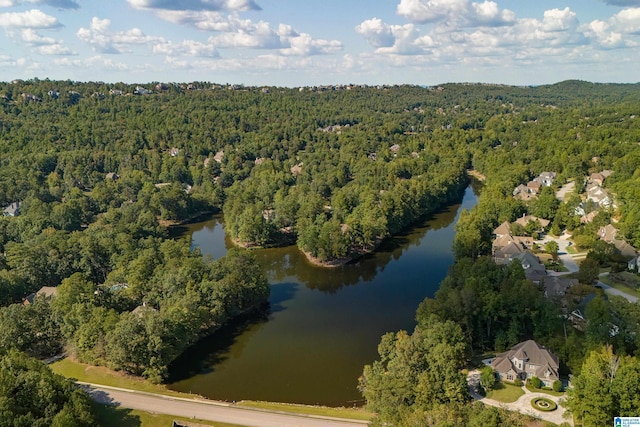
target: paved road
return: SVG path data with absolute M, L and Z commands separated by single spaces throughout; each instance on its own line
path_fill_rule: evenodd
M 172 397 L 99 385 L 81 383 L 93 399 L 101 403 L 107 404 L 154 413 L 160 413 L 190 418 L 236 424 L 249 427 L 363 427 L 368 424 L 364 421 L 350 420 L 335 418 L 292 414 L 288 413 L 267 411 L 241 407 L 230 404 L 218 402 Z
M 626 299 L 630 302 L 632 303 L 636 303 L 638 302 L 638 298 L 632 295 L 626 293 L 617 289 L 611 287 L 600 281 L 596 282 L 604 291 L 606 293 L 610 295 L 615 295 L 620 296 Z
M 559 247 L 559 257 L 569 272 L 565 273 L 561 273 L 549 272 L 549 274 L 558 276 L 578 272 L 579 270 L 579 266 L 576 260 L 585 258 L 585 254 L 580 254 L 572 255 L 567 252 L 567 248 L 569 245 L 566 234 L 557 239 L 550 236 L 546 236 L 542 243 L 543 244 L 548 241 L 553 240 L 557 242 Z M 637 303 L 639 298 L 609 286 L 598 280 L 597 285 L 601 287 L 606 294 L 620 296 L 632 303 Z

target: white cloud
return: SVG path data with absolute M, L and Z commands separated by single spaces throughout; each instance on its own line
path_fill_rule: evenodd
M 310 34 L 296 32 L 290 25 L 281 24 L 275 29 L 270 23 L 263 21 L 254 22 L 248 19 L 242 19 L 236 15 L 225 16 L 221 13 L 209 11 L 202 12 L 184 11 L 173 11 L 165 10 L 158 12 L 158 16 L 172 23 L 191 26 L 203 31 L 221 33 L 210 37 L 208 41 L 218 49 L 229 48 L 242 48 L 274 50 L 279 49 L 281 54 L 288 56 L 325 54 L 334 53 L 342 49 L 342 43 L 336 40 L 313 39 Z
M 427 23 L 439 21 L 445 19 L 450 16 L 456 14 L 460 14 L 468 4 L 467 0 L 402 0 L 397 7 L 397 13 L 414 22 L 423 23 Z
M 33 9 L 25 12 L 18 12 L 0 13 L 0 27 L 9 28 L 54 28 L 62 26 L 55 17 L 48 15 L 37 9 Z
M 91 68 L 97 68 L 101 70 L 114 71 L 126 71 L 130 68 L 124 63 L 115 61 L 109 58 L 106 58 L 100 55 L 97 55 L 92 57 L 81 59 L 60 58 L 53 61 L 55 65 L 84 69 Z
M 366 20 L 354 29 L 375 49 L 376 54 L 391 57 L 397 55 L 419 56 L 434 61 L 449 61 L 466 63 L 470 61 L 492 61 L 496 57 L 524 59 L 543 62 L 546 55 L 556 57 L 564 56 L 591 55 L 599 49 L 606 49 L 639 46 L 628 35 L 640 34 L 640 8 L 623 9 L 607 21 L 595 21 L 587 25 L 581 24 L 576 13 L 569 8 L 548 10 L 544 12 L 542 19 L 530 18 L 517 19 L 512 12 L 499 9 L 496 3 L 489 1 L 471 3 L 467 0 L 400 0 L 397 11 L 415 23 L 422 22 L 430 25 L 390 25 L 377 18 Z
M 76 53 L 64 46 L 64 42 L 61 40 L 57 40 L 50 37 L 46 37 L 41 35 L 32 28 L 21 29 L 20 37 L 28 46 L 35 47 L 37 52 L 44 55 L 75 55 Z
M 37 50 L 40 54 L 47 55 L 74 55 L 78 54 L 68 48 L 59 43 L 53 43 L 53 44 L 38 46 Z
M 355 28 L 356 32 L 362 35 L 372 46 L 377 48 L 382 47 L 391 47 L 395 42 L 396 38 L 393 33 L 392 26 L 385 23 L 379 18 L 375 18 L 364 21 Z
M 289 47 L 279 50 L 283 55 L 290 56 L 305 56 L 329 54 L 338 52 L 342 50 L 342 43 L 336 40 L 313 39 L 309 34 L 303 33 L 288 38 Z
M 214 45 L 209 43 L 203 43 L 191 40 L 186 40 L 176 43 L 171 41 L 161 42 L 154 45 L 152 49 L 153 53 L 167 55 L 210 57 L 217 57 L 218 53 Z
M 442 22 L 454 25 L 473 27 L 478 26 L 496 26 L 509 25 L 515 22 L 516 18 L 515 13 L 509 10 L 500 10 L 496 2 L 490 1 L 485 1 L 481 3 L 470 2 L 469 0 L 401 0 L 397 8 L 397 13 L 412 22 L 420 24 Z
M 100 19 L 93 16 L 89 28 L 80 28 L 76 34 L 79 39 L 92 46 L 98 53 L 120 53 L 131 52 L 133 46 L 138 46 L 151 45 L 155 43 L 167 43 L 162 37 L 144 35 L 141 29 L 135 28 L 125 31 L 113 32 L 109 29 L 111 22 L 109 19 Z
M 419 33 L 413 24 L 397 25 L 389 25 L 384 23 L 379 19 L 375 18 L 363 22 L 355 28 L 356 32 L 364 36 L 371 45 L 377 48 L 376 53 L 393 53 L 406 54 L 419 53 L 420 48 L 428 47 L 432 41 L 428 37 L 422 38 L 418 38 Z
M 640 35 L 640 7 L 636 8 L 630 8 L 622 10 L 611 18 L 611 25 L 619 31 L 624 33 Z
M 261 10 L 260 6 L 253 0 L 128 0 L 129 4 L 136 9 L 153 9 L 179 11 L 238 11 Z
M 37 46 L 40 45 L 50 45 L 56 43 L 56 40 L 52 38 L 39 35 L 35 30 L 31 28 L 21 30 L 21 37 L 23 41 L 31 45 Z
M 565 31 L 577 28 L 578 21 L 576 14 L 567 7 L 562 10 L 556 8 L 544 12 L 544 18 L 541 26 L 541 30 L 546 32 Z
M 270 49 L 276 49 L 286 47 L 286 38 L 294 35 L 290 27 L 286 27 L 282 36 L 267 23 L 263 21 L 254 24 L 249 20 L 242 20 L 236 17 L 231 16 L 219 27 L 222 34 L 218 36 L 211 37 L 210 41 L 220 48 L 232 48 L 236 47 Z M 217 22 L 222 24 L 222 20 Z
M 473 14 L 468 15 L 467 19 L 469 19 L 471 26 L 479 26 L 483 25 L 492 26 L 512 25 L 516 20 L 516 14 L 508 9 L 500 10 L 496 2 L 490 1 L 485 1 L 482 3 L 472 3 Z

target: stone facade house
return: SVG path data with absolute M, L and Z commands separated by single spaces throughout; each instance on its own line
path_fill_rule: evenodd
M 513 381 L 517 379 L 525 380 L 535 376 L 539 378 L 544 386 L 551 387 L 554 381 L 559 380 L 559 365 L 558 358 L 552 354 L 550 350 L 543 346 L 532 340 L 528 340 L 517 344 L 508 351 L 500 354 L 493 359 L 490 366 L 493 368 L 500 380 Z

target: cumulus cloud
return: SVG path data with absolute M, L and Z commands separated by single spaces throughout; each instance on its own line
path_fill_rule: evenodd
M 632 8 L 624 9 L 612 17 L 610 21 L 612 26 L 617 30 L 621 32 L 631 34 L 640 35 L 640 7 L 638 8 Z
M 364 21 L 355 28 L 356 32 L 362 35 L 369 43 L 371 45 L 377 48 L 382 47 L 391 47 L 395 43 L 396 37 L 394 36 L 392 26 L 385 23 L 380 18 L 375 18 Z
M 510 25 L 514 23 L 516 19 L 515 13 L 507 9 L 500 10 L 496 2 L 490 1 L 485 1 L 481 3 L 471 2 L 468 0 L 401 0 L 397 7 L 397 13 L 412 22 L 421 24 L 441 22 L 445 22 L 454 25 L 474 27 L 477 26 L 497 26 Z
M 357 33 L 363 35 L 368 42 L 373 46 L 377 48 L 376 53 L 392 53 L 407 54 L 418 53 L 419 47 L 428 47 L 429 42 L 427 38 L 422 39 L 418 39 L 418 33 L 413 24 L 399 25 L 390 25 L 383 23 L 379 18 L 374 18 L 363 22 L 355 28 Z
M 173 42 L 169 41 L 156 43 L 152 49 L 153 53 L 167 55 L 187 56 L 210 57 L 215 57 L 219 56 L 217 51 L 214 45 L 210 43 L 203 43 L 191 40 L 185 40 L 181 42 Z
M 222 32 L 222 34 L 210 38 L 210 41 L 220 48 L 231 48 L 236 47 L 270 49 L 276 49 L 285 47 L 286 38 L 295 36 L 295 32 L 289 27 L 282 28 L 282 35 L 275 30 L 271 28 L 270 24 L 263 21 L 255 23 L 249 20 L 243 20 L 236 17 L 232 16 L 221 20 L 216 19 L 213 26 L 211 21 L 206 21 L 205 25 L 211 28 L 219 28 L 212 31 Z
M 100 70 L 115 71 L 128 71 L 129 67 L 125 63 L 119 62 L 109 58 L 106 58 L 100 55 L 97 55 L 89 58 L 80 59 L 60 58 L 53 61 L 55 65 L 71 67 L 77 68 L 85 70 L 88 68 L 99 68 Z
M 545 11 L 540 18 L 518 18 L 510 12 L 500 9 L 493 1 L 473 2 L 465 0 L 399 0 L 398 12 L 411 22 L 404 25 L 390 25 L 375 17 L 363 22 L 354 29 L 374 48 L 374 54 L 393 65 L 406 66 L 414 61 L 418 64 L 470 64 L 492 66 L 501 62 L 542 63 L 546 61 L 567 63 L 584 61 L 584 57 L 596 57 L 599 51 L 612 49 L 636 47 L 640 45 L 633 37 L 640 34 L 640 8 L 624 8 L 607 20 L 598 20 L 585 24 L 580 22 L 576 13 L 569 8 L 556 8 Z
M 79 39 L 93 47 L 98 53 L 109 53 L 114 54 L 130 52 L 133 45 L 149 45 L 153 43 L 166 43 L 162 37 L 150 36 L 145 35 L 140 29 L 134 28 L 126 31 L 114 32 L 109 29 L 111 22 L 109 19 L 100 19 L 93 16 L 89 28 L 80 28 L 76 34 Z
M 70 0 L 0 0 L 0 7 L 11 7 L 16 6 L 20 4 L 26 3 L 37 4 L 44 4 L 49 6 L 58 8 L 63 9 L 78 9 L 79 5 L 76 1 Z
M 594 20 L 587 27 L 586 34 L 604 48 L 613 48 L 626 46 L 621 33 L 612 30 L 610 25 L 606 22 L 601 20 Z
M 307 56 L 329 54 L 339 52 L 342 48 L 342 43 L 336 40 L 313 39 L 310 34 L 302 33 L 301 34 L 287 38 L 289 46 L 280 50 L 283 55 L 290 56 Z
M 270 23 L 264 21 L 254 22 L 248 19 L 242 19 L 236 15 L 226 16 L 218 12 L 208 11 L 203 12 L 183 11 L 173 11 L 166 10 L 158 12 L 158 16 L 170 22 L 193 27 L 203 31 L 220 33 L 209 38 L 209 42 L 219 48 L 243 48 L 279 50 L 281 54 L 289 56 L 328 54 L 342 50 L 342 43 L 337 40 L 314 39 L 311 35 L 298 32 L 289 25 L 281 24 L 275 29 Z
M 198 11 L 238 11 L 261 10 L 260 6 L 253 0 L 128 0 L 129 4 L 136 9 L 151 9 L 181 11 L 183 10 Z
M 25 12 L 20 12 L 0 13 L 0 27 L 11 29 L 12 28 L 54 28 L 62 26 L 55 17 L 48 15 L 37 9 L 33 9 Z
M 576 28 L 579 23 L 576 14 L 567 7 L 561 10 L 556 8 L 544 12 L 544 20 L 543 18 L 541 29 L 546 32 L 565 31 Z
M 36 48 L 38 52 L 43 55 L 62 55 L 60 56 L 69 55 L 77 55 L 77 53 L 71 50 L 60 43 L 51 43 L 53 44 L 43 45 Z
M 42 36 L 35 31 L 35 30 L 31 28 L 21 30 L 21 37 L 23 41 L 29 44 L 34 46 L 45 45 L 50 45 L 56 43 L 56 40 L 52 38 Z

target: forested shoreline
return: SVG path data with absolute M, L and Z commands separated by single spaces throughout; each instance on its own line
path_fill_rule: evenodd
M 359 385 L 369 407 L 377 413 L 379 424 L 444 426 L 453 425 L 526 426 L 527 420 L 477 403 L 471 404 L 463 369 L 469 367 L 474 356 L 499 353 L 524 340 L 533 339 L 548 347 L 560 358 L 561 375 L 572 374 L 574 387 L 568 391 L 566 406 L 577 422 L 587 426 L 605 425 L 615 416 L 634 416 L 638 406 L 636 387 L 640 370 L 638 331 L 640 320 L 638 306 L 618 296 L 606 295 L 592 284 L 602 267 L 616 271 L 627 270 L 627 259 L 613 245 L 601 240 L 601 228 L 614 222 L 619 235 L 629 244 L 639 248 L 638 231 L 639 208 L 638 175 L 640 131 L 638 85 L 597 85 L 581 82 L 565 82 L 554 86 L 531 89 L 528 97 L 521 99 L 505 97 L 505 104 L 524 106 L 507 113 L 487 114 L 482 129 L 461 129 L 464 135 L 477 134 L 476 142 L 469 145 L 473 167 L 486 177 L 478 205 L 471 210 L 462 213 L 457 225 L 454 246 L 456 261 L 434 298 L 425 299 L 416 313 L 417 326 L 412 333 L 401 331 L 385 335 L 379 346 L 379 359 L 365 367 Z M 491 257 L 495 228 L 505 222 L 514 221 L 524 215 L 529 215 L 551 221 L 545 232 L 560 234 L 565 231 L 588 254 L 577 277 L 581 283 L 568 290 L 566 296 L 545 295 L 545 288 L 527 279 L 519 262 L 498 266 Z M 580 196 L 591 174 L 605 170 L 612 171 L 605 187 L 615 195 L 615 205 L 598 211 L 590 220 L 584 221 L 576 211 L 585 205 Z M 526 202 L 516 199 L 514 189 L 544 171 L 557 172 L 557 183 Z M 562 202 L 557 201 L 553 190 L 572 180 L 577 188 Z M 580 309 L 587 320 L 575 326 L 569 312 Z M 584 274 L 589 266 L 595 273 Z
M 379 242 L 457 198 L 468 182 L 466 170 L 473 167 L 487 177 L 478 207 L 460 217 L 454 248 L 458 262 L 435 299 L 425 301 L 419 311 L 417 332 L 383 339 L 380 365 L 374 365 L 361 387 L 370 403 L 379 397 L 395 408 L 375 407 L 384 421 L 436 419 L 466 405 L 467 398 L 456 373 L 472 352 L 505 348 L 531 335 L 555 349 L 572 371 L 577 372 L 590 351 L 608 343 L 620 354 L 636 355 L 635 312 L 616 299 L 604 302 L 602 313 L 612 310 L 625 321 L 625 334 L 613 340 L 597 329 L 564 337 L 557 307 L 513 267 L 494 266 L 483 257 L 491 254 L 492 229 L 527 213 L 552 220 L 553 227 L 589 237 L 598 223 L 581 225 L 568 204 L 555 204 L 546 196 L 527 204 L 512 197 L 513 188 L 546 170 L 558 173 L 558 185 L 606 169 L 614 171 L 606 186 L 617 195 L 618 209 L 602 215 L 598 222 L 615 218 L 622 237 L 640 248 L 639 178 L 636 168 L 640 161 L 640 85 L 600 84 L 572 81 L 537 88 L 473 84 L 447 84 L 435 87 L 408 86 L 295 88 L 221 86 L 209 83 L 133 85 L 36 80 L 0 83 L 0 205 L 6 210 L 0 224 L 0 353 L 16 349 L 41 358 L 66 350 L 84 362 L 100 364 L 162 382 L 169 364 L 191 344 L 238 314 L 266 302 L 270 287 L 249 251 L 237 249 L 218 261 L 207 260 L 185 242 L 170 240 L 164 223 L 189 219 L 195 212 L 223 210 L 228 235 L 243 246 L 275 246 L 291 242 L 322 264 L 349 259 L 374 250 Z M 437 357 L 412 340 L 431 342 L 451 357 L 438 361 L 442 376 L 453 384 L 445 398 L 415 392 L 436 382 L 423 362 L 424 378 L 412 370 L 400 372 L 406 396 L 384 395 L 384 381 L 378 394 L 366 394 L 374 376 L 388 371 L 394 345 L 422 349 L 427 357 Z M 36 297 L 30 305 L 21 305 L 24 298 L 44 286 L 57 288 L 55 298 Z M 470 416 L 462 408 L 459 419 Z

